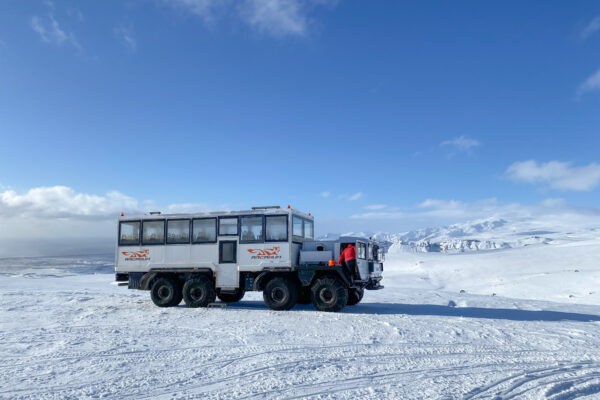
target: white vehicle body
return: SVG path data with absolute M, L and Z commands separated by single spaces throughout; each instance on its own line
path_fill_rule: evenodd
M 119 217 L 119 235 L 117 246 L 115 265 L 116 273 L 134 273 L 158 270 L 210 269 L 214 272 L 217 288 L 236 288 L 240 286 L 240 272 L 297 267 L 300 248 L 303 241 L 313 240 L 314 218 L 310 215 L 291 209 L 267 208 L 256 208 L 249 211 L 184 214 L 129 216 Z M 189 223 L 189 233 L 185 243 L 180 240 L 169 240 L 173 234 L 169 231 L 176 221 L 178 226 L 183 222 Z M 195 221 L 202 221 L 202 225 L 214 222 L 214 236 L 199 239 Z M 162 239 L 152 239 L 148 225 L 159 225 L 164 224 Z M 139 224 L 138 232 L 131 241 L 123 240 L 126 226 Z M 277 222 L 277 229 L 285 216 L 285 231 L 274 238 L 273 229 L 269 225 L 271 221 Z M 259 227 L 245 222 L 255 222 L 262 218 L 262 232 L 248 232 L 248 228 Z M 252 238 L 248 233 L 255 234 Z
M 183 300 L 191 307 L 205 307 L 217 297 L 224 302 L 240 301 L 246 291 L 261 291 L 268 306 L 275 310 L 288 310 L 297 303 L 304 304 L 313 303 L 317 309 L 324 311 L 338 311 L 346 305 L 356 305 L 362 298 L 365 290 L 382 290 L 383 253 L 376 243 L 366 238 L 343 237 L 334 241 L 314 241 L 314 217 L 293 209 L 283 209 L 276 207 L 256 207 L 247 211 L 162 215 L 158 212 L 139 216 L 123 216 L 119 217 L 115 264 L 116 280 L 132 289 L 150 290 L 153 302 L 159 307 L 172 307 Z M 356 248 L 356 269 L 351 261 L 340 265 L 336 263 L 343 249 L 352 244 Z

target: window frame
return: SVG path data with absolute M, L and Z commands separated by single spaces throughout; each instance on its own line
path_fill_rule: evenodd
M 356 255 L 357 259 L 366 260 L 367 258 L 367 252 L 366 243 L 359 241 L 357 241 L 356 246 Z M 360 257 L 359 254 L 360 254 L 359 247 L 361 247 L 361 244 L 364 249 L 364 257 Z
M 223 241 L 219 241 L 218 247 L 219 259 L 219 264 L 237 264 L 237 241 L 233 240 L 221 240 Z M 224 244 L 230 244 L 230 243 L 234 245 L 233 249 L 234 261 L 223 261 L 223 252 L 222 248 Z
M 218 218 L 216 217 L 202 217 L 200 218 L 192 218 L 191 223 L 191 244 L 213 244 L 217 242 L 218 238 Z M 195 231 L 194 230 L 194 221 L 196 221 L 197 220 L 214 220 L 215 226 L 215 235 L 214 240 L 206 241 L 196 241 L 194 238 Z
M 140 237 L 142 246 L 144 246 L 165 245 L 166 241 L 166 233 L 167 235 L 166 228 L 167 224 L 166 223 L 166 219 L 148 219 L 146 220 L 142 220 L 141 229 L 141 233 Z M 144 240 L 144 224 L 151 222 L 163 222 L 163 238 L 162 243 L 145 243 Z
M 248 214 L 246 215 L 238 215 L 238 235 L 240 244 L 259 243 L 265 243 L 266 234 L 265 219 L 263 214 Z M 261 218 L 263 236 L 262 240 L 242 240 L 242 218 Z
M 305 241 L 309 241 L 314 240 L 315 233 L 314 230 L 314 220 L 296 214 L 292 214 L 292 220 L 291 224 L 292 234 L 292 241 L 297 243 L 301 243 Z M 302 236 L 295 235 L 294 232 L 294 218 L 299 218 L 302 222 Z M 311 238 L 306 238 L 305 235 L 305 221 L 308 222 L 312 223 L 313 229 L 313 233 L 312 231 L 313 237 Z
M 303 238 L 306 240 L 314 240 L 314 220 L 306 219 L 308 218 L 303 218 Z M 312 235 L 311 237 L 307 237 L 306 234 L 306 228 L 305 230 L 306 225 L 304 224 L 309 223 L 310 223 L 312 227 Z
M 268 215 L 264 215 L 264 235 L 265 241 L 266 243 L 287 242 L 289 241 L 289 224 L 290 226 L 289 219 L 289 214 L 272 214 Z M 286 236 L 285 240 L 268 240 L 267 237 L 267 218 L 269 218 L 270 217 L 285 217 L 286 224 L 286 228 L 285 231 L 286 232 Z
M 217 225 L 218 223 L 217 230 L 217 236 L 239 236 L 240 230 L 240 220 L 239 216 L 220 216 L 219 215 Z M 237 233 L 233 234 L 222 234 L 221 232 L 220 225 L 220 221 L 223 219 L 235 219 L 237 220 L 235 225 L 237 230 Z
M 142 221 L 140 220 L 120 220 L 119 222 L 118 237 L 118 245 L 121 246 L 140 246 L 142 237 Z M 135 223 L 135 222 L 139 223 L 138 232 L 138 238 L 137 243 L 131 243 L 123 244 L 121 241 L 121 228 L 123 223 Z
M 191 228 L 192 230 L 191 223 L 191 219 L 187 218 L 174 218 L 172 219 L 167 219 L 166 221 L 165 232 L 165 241 L 166 245 L 189 245 L 191 240 Z M 169 222 L 171 222 L 172 221 L 188 221 L 188 238 L 187 242 L 169 242 L 168 234 L 169 230 Z
M 371 255 L 373 256 L 372 259 L 374 261 L 378 261 L 379 255 L 379 247 L 377 244 L 373 244 L 372 247 L 373 250 L 372 251 L 373 254 Z
M 304 222 L 302 217 L 298 215 L 294 214 L 292 214 L 292 224 L 291 222 L 292 230 L 292 237 L 293 241 L 299 242 L 301 243 L 304 239 Z M 295 235 L 294 232 L 294 218 L 297 218 L 301 220 L 302 234 L 301 236 Z

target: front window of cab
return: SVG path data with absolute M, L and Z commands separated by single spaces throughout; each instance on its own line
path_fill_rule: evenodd
M 159 221 L 143 221 L 143 230 L 142 243 L 143 245 L 164 244 L 164 230 L 165 223 L 163 219 Z
M 356 250 L 356 254 L 357 258 L 362 259 L 366 259 L 366 244 L 362 242 L 358 242 L 357 245 Z
M 140 223 L 139 221 L 133 221 L 131 222 L 120 222 L 120 228 L 119 245 L 139 245 Z
M 300 238 L 304 237 L 303 236 L 303 220 L 301 217 L 294 215 L 293 218 L 293 236 Z
M 312 239 L 314 238 L 314 234 L 313 229 L 314 231 L 314 225 L 313 221 L 304 219 L 304 238 L 308 239 Z
M 314 237 L 314 222 L 306 218 L 300 217 L 302 216 L 293 215 L 292 226 L 292 232 L 295 240 L 301 241 L 304 239 L 308 239 L 312 240 Z

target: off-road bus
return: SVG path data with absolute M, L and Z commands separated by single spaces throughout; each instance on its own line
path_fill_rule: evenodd
M 218 298 L 223 302 L 228 303 L 240 301 L 246 291 L 262 291 L 265 303 L 273 310 L 289 310 L 297 303 L 306 304 L 312 303 L 320 311 L 339 311 L 346 305 L 358 304 L 366 290 L 382 289 L 383 252 L 375 242 L 366 238 L 344 237 L 337 240 L 314 241 L 314 217 L 291 208 L 268 207 L 255 207 L 246 211 L 162 215 L 158 211 L 147 215 L 119 217 L 115 264 L 116 280 L 132 289 L 150 290 L 152 302 L 161 307 L 177 306 L 183 299 L 188 307 L 206 307 Z M 344 248 L 351 243 L 356 246 L 357 274 L 347 270 L 335 262 Z

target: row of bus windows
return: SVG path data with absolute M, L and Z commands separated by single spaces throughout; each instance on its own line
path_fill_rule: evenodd
M 142 224 L 138 221 L 124 221 L 120 223 L 120 230 L 119 245 L 140 245 L 140 227 L 142 231 L 141 240 L 142 245 L 165 244 L 165 232 L 167 244 L 183 244 L 190 243 L 190 237 L 192 243 L 215 243 L 217 236 L 217 220 L 218 222 L 218 234 L 228 236 L 240 236 L 240 242 L 247 243 L 269 241 L 287 241 L 288 237 L 287 215 L 280 216 L 251 216 L 237 217 L 210 218 L 187 220 L 167 220 L 165 229 L 165 220 L 147 220 Z

